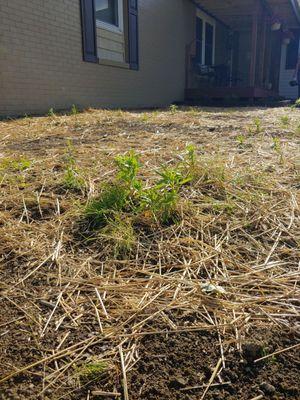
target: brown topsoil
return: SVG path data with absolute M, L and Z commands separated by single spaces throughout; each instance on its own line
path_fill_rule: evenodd
M 160 335 L 143 338 L 141 349 L 141 360 L 134 368 L 130 375 L 130 388 L 131 398 L 135 400 L 142 399 L 152 400 L 161 399 L 179 400 L 200 399 L 207 385 L 220 357 L 220 348 L 217 336 L 207 332 L 193 333 L 195 332 L 164 336 Z M 292 350 L 287 354 L 274 356 L 269 360 L 253 363 L 253 359 L 258 358 L 264 354 L 293 345 L 300 339 L 291 330 L 279 333 L 273 329 L 269 330 L 249 332 L 249 337 L 242 345 L 242 353 L 232 346 L 228 345 L 225 357 L 225 369 L 215 381 L 215 383 L 206 394 L 205 399 L 210 400 L 223 399 L 236 400 L 234 399 L 249 400 L 261 395 L 266 399 L 300 399 L 300 374 L 299 370 L 300 364 L 299 350 Z

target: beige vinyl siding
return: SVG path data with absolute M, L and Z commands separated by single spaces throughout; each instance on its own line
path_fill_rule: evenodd
M 124 33 L 115 32 L 105 29 L 97 27 L 97 36 L 98 54 L 99 60 L 109 60 L 119 62 L 125 62 L 125 42 Z
M 66 109 L 75 104 L 79 107 L 107 107 L 116 108 L 157 107 L 167 105 L 174 101 L 184 100 L 186 44 L 192 41 L 194 32 L 191 28 L 195 17 L 195 8 L 189 0 L 139 0 L 139 53 L 140 63 L 138 71 L 131 70 L 114 66 L 83 62 L 82 57 L 82 39 L 79 0 L 53 0 L 49 1 L 33 0 L 8 0 L 1 2 L 0 13 L 0 116 L 45 113 L 49 108 Z

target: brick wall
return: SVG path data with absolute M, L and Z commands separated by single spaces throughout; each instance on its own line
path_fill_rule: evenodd
M 69 108 L 73 103 L 81 107 L 137 107 L 165 105 L 175 100 L 182 100 L 184 93 L 185 71 L 185 44 L 192 39 L 191 27 L 194 9 L 188 0 L 140 0 L 140 15 L 139 19 L 140 35 L 140 71 L 133 71 L 110 66 L 82 62 L 80 10 L 79 0 L 1 0 L 0 5 L 0 116 L 46 112 L 50 108 L 60 109 Z

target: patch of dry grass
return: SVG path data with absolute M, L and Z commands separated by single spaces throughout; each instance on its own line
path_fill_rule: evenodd
M 0 123 L 0 180 L 1 188 L 0 207 L 1 319 L 0 323 L 2 346 L 0 382 L 8 393 L 22 395 L 30 393 L 51 398 L 74 398 L 80 389 L 85 394 L 96 382 L 78 383 L 78 369 L 84 370 L 95 362 L 112 366 L 97 381 L 97 389 L 109 392 L 119 391 L 126 376 L 139 359 L 139 341 L 143 337 L 161 332 L 213 331 L 219 334 L 220 360 L 219 369 L 226 368 L 226 343 L 231 342 L 239 351 L 251 327 L 276 326 L 280 328 L 298 329 L 299 306 L 300 212 L 300 152 L 299 119 L 296 109 L 213 109 L 183 108 L 179 109 L 137 112 L 89 110 L 81 114 L 28 118 Z M 140 178 L 146 186 L 153 182 L 156 170 L 164 163 L 171 165 L 179 161 L 186 145 L 191 143 L 197 148 L 196 179 L 180 190 L 179 221 L 165 226 L 153 220 L 146 213 L 133 221 L 130 215 L 123 215 L 119 223 L 107 227 L 92 242 L 80 234 L 80 221 L 87 202 L 99 194 L 104 183 L 110 184 L 116 175 L 115 156 L 133 148 L 140 154 L 143 165 Z M 71 168 L 84 180 L 84 189 L 65 185 L 66 168 Z M 72 159 L 66 167 L 67 143 L 72 143 Z M 21 385 L 15 378 L 20 376 L 24 379 Z M 282 126 L 287 114 L 289 123 Z

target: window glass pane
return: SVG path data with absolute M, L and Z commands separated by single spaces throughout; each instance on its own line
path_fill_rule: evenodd
M 203 35 L 203 22 L 201 18 L 197 17 L 196 20 L 196 55 L 195 59 L 197 63 L 202 64 L 202 53 Z
M 299 43 L 300 31 L 293 31 L 295 38 L 291 40 L 290 44 L 287 47 L 286 60 L 286 64 L 285 69 L 287 70 L 291 70 L 296 68 L 298 57 Z
M 214 33 L 214 29 L 212 25 L 208 23 L 206 23 L 206 27 L 205 28 L 206 32 L 205 43 L 205 64 L 211 66 L 213 63 L 213 53 Z
M 100 21 L 113 25 L 118 26 L 118 0 L 95 0 L 96 18 L 99 22 Z

